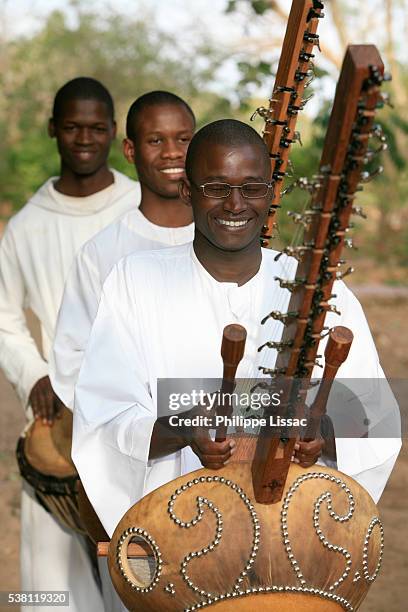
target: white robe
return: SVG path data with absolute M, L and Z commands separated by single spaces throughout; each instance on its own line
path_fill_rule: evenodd
M 275 252 L 263 250 L 261 270 L 240 288 L 234 283 L 219 283 L 205 270 L 196 257 L 191 243 L 180 247 L 131 255 L 115 266 L 105 282 L 97 316 L 93 326 L 76 388 L 72 455 L 88 495 L 107 532 L 111 535 L 121 517 L 139 499 L 157 487 L 200 466 L 190 447 L 161 459 L 149 460 L 150 439 L 157 414 L 157 378 L 222 378 L 221 339 L 224 326 L 234 322 L 242 323 L 248 333 L 244 357 L 238 368 L 237 378 L 257 378 L 259 364 L 273 367 L 277 351 L 269 350 L 258 352 L 257 348 L 267 340 L 280 340 L 283 324 L 269 319 L 264 326 L 259 321 L 272 310 L 286 311 L 290 292 L 280 288 L 274 277 L 290 278 L 294 269 L 294 262 L 283 256 L 275 263 Z M 400 449 L 400 439 L 373 439 L 355 440 L 341 439 L 336 441 L 339 469 L 361 481 L 376 500 L 381 493 Z M 334 290 L 342 315 L 328 314 L 327 325 L 348 325 L 356 335 L 348 360 L 340 367 L 339 376 L 367 378 L 367 387 L 375 386 L 375 379 L 383 376 L 369 329 L 359 303 L 343 283 L 337 282 Z
M 48 359 L 65 280 L 76 253 L 83 244 L 109 223 L 140 203 L 140 184 L 113 170 L 114 184 L 89 197 L 77 198 L 65 196 L 54 189 L 55 178 L 50 178 L 9 222 L 0 245 L 0 366 L 15 389 L 29 418 L 32 412 L 28 404 L 29 393 L 36 382 L 49 373 Z M 85 605 L 89 611 L 100 611 L 103 606 L 99 592 L 93 579 L 89 562 L 78 537 L 64 529 L 37 503 L 29 486 L 24 486 L 22 494 L 21 537 L 21 588 L 28 590 L 69 590 L 71 594 L 69 612 L 83 612 Z M 38 351 L 26 324 L 23 308 L 31 308 L 40 321 L 42 340 L 42 355 Z M 32 608 L 24 607 L 26 612 Z
M 95 236 L 82 247 L 77 256 L 66 281 L 63 299 L 59 312 L 53 347 L 50 357 L 50 375 L 53 388 L 65 405 L 72 409 L 74 400 L 74 391 L 83 357 L 93 322 L 96 315 L 104 281 L 114 265 L 123 257 L 134 252 L 153 250 L 186 243 L 193 240 L 194 228 L 193 223 L 184 227 L 168 228 L 153 224 L 136 208 L 127 213 L 116 222 L 111 224 Z
M 65 281 L 74 258 L 81 246 L 104 227 L 140 203 L 140 184 L 113 170 L 115 181 L 111 186 L 91 196 L 80 198 L 65 196 L 56 191 L 53 185 L 55 178 L 49 179 L 17 214 L 10 219 L 0 245 L 0 366 L 15 389 L 24 407 L 27 406 L 29 393 L 36 382 L 48 373 L 48 360 Z M 23 309 L 31 308 L 41 324 L 42 356 L 38 351 L 27 327 Z

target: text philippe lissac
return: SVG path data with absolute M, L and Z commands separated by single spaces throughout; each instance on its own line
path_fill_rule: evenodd
M 209 393 L 202 390 L 193 390 L 185 393 L 170 393 L 168 397 L 168 406 L 170 411 L 177 411 L 199 406 L 205 411 L 211 411 L 217 409 L 218 413 L 223 408 L 229 408 L 233 405 L 243 408 L 248 408 L 255 411 L 268 407 L 278 407 L 281 403 L 281 392 L 271 393 L 227 393 L 220 391 Z M 217 415 L 195 414 L 187 413 L 169 415 L 168 423 L 172 427 L 217 427 L 221 425 L 235 427 L 276 427 L 307 426 L 307 419 L 288 418 L 277 415 L 269 415 L 268 417 L 251 415 L 251 416 L 216 414 Z

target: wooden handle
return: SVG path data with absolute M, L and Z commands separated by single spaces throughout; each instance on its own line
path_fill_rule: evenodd
M 152 556 L 153 554 L 152 550 L 146 545 L 135 543 L 129 543 L 127 550 L 127 557 L 143 557 Z M 108 556 L 110 541 L 106 541 L 102 542 L 97 542 L 97 557 L 106 557 Z
M 234 382 L 237 368 L 244 355 L 245 346 L 247 334 L 246 329 L 242 326 L 238 324 L 230 324 L 224 328 L 221 349 L 221 354 L 224 366 L 223 378 L 223 382 Z
M 348 355 L 354 338 L 351 330 L 343 326 L 336 326 L 329 333 L 329 337 L 325 351 L 325 360 L 326 368 L 329 368 L 331 373 L 335 369 L 333 379 L 336 374 L 338 369 L 346 359 Z
M 230 324 L 224 328 L 221 349 L 221 354 L 223 361 L 223 379 L 221 389 L 221 393 L 232 393 L 234 388 L 236 371 L 239 364 L 243 357 L 244 353 L 247 334 L 246 329 L 242 326 L 238 324 Z M 217 428 L 215 442 L 223 442 L 226 438 L 227 426 L 223 424 Z M 231 408 L 230 404 L 223 401 L 223 405 L 217 409 L 217 415 L 228 416 L 231 412 Z
M 350 329 L 342 326 L 338 326 L 330 330 L 327 345 L 325 351 L 325 367 L 322 380 L 315 400 L 310 410 L 309 420 L 304 440 L 311 440 L 315 438 L 320 426 L 320 422 L 321 418 L 326 412 L 327 401 L 332 387 L 333 382 L 339 368 L 346 359 L 349 353 L 353 339 L 353 334 Z

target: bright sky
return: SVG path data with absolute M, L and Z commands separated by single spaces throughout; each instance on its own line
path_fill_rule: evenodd
M 161 26 L 172 31 L 183 31 L 183 27 L 193 22 L 202 22 L 206 29 L 215 35 L 227 32 L 228 37 L 234 36 L 234 30 L 238 36 L 242 31 L 237 19 L 232 20 L 223 13 L 228 0 L 165 0 L 125 0 L 87 0 L 86 8 L 98 8 L 98 12 L 103 13 L 110 9 L 136 17 L 140 12 L 141 7 L 148 7 L 154 10 L 158 17 Z M 71 0 L 0 0 L 0 7 L 5 8 L 8 19 L 8 24 L 12 35 L 29 32 L 35 30 L 47 14 L 57 9 L 66 11 L 69 15 Z
M 161 28 L 179 36 L 184 48 L 188 53 L 189 46 L 188 42 L 197 30 L 204 32 L 210 37 L 215 45 L 219 45 L 224 50 L 249 49 L 251 39 L 257 39 L 263 35 L 265 44 L 262 50 L 263 58 L 268 50 L 269 37 L 280 43 L 284 34 L 284 26 L 280 23 L 275 28 L 275 23 L 264 17 L 246 16 L 242 13 L 224 14 L 228 0 L 88 0 L 84 2 L 80 0 L 0 0 L 0 10 L 1 26 L 7 29 L 8 37 L 30 33 L 41 27 L 45 17 L 56 8 L 72 15 L 72 4 L 89 9 L 95 9 L 102 15 L 113 11 L 127 14 L 133 18 L 152 10 L 156 21 Z M 347 32 L 351 42 L 376 42 L 381 45 L 385 33 L 383 0 L 370 0 L 370 6 L 362 5 L 351 14 Z M 394 20 L 397 37 L 397 52 L 406 62 L 406 53 L 404 27 L 408 20 L 408 0 L 399 0 L 398 17 Z M 214 89 L 224 92 L 226 87 L 232 90 L 238 74 L 235 60 L 225 65 L 222 75 L 214 75 Z M 321 38 L 334 52 L 339 51 L 335 32 L 330 21 L 330 11 L 321 22 L 319 30 Z M 320 88 L 326 96 L 333 94 L 334 83 L 333 79 L 320 79 Z M 324 58 L 320 57 L 316 60 L 320 67 L 325 67 Z M 361 32 L 365 22 L 373 19 L 372 24 L 367 23 L 366 33 Z M 289 0 L 280 0 L 281 6 L 289 6 Z M 270 94 L 266 89 L 258 92 L 262 96 Z M 313 101 L 306 110 L 313 112 Z
M 91 10 L 95 9 L 102 15 L 113 11 L 119 13 L 128 14 L 131 19 L 147 12 L 153 12 L 158 26 L 165 31 L 180 34 L 180 40 L 188 53 L 188 38 L 195 35 L 191 31 L 192 23 L 196 31 L 206 32 L 215 45 L 219 45 L 225 48 L 235 44 L 242 38 L 245 29 L 245 25 L 241 16 L 236 14 L 232 18 L 224 12 L 228 0 L 132 0 L 89 0 L 85 3 L 77 0 L 77 4 Z M 68 16 L 73 15 L 72 6 L 72 0 L 0 0 L 0 14 L 2 18 L 2 27 L 6 30 L 8 38 L 31 33 L 40 28 L 48 14 L 55 10 L 63 10 Z M 226 66 L 223 76 L 231 87 L 236 81 L 238 73 L 234 61 Z M 221 83 L 215 83 L 215 89 L 222 89 L 225 85 L 225 81 Z

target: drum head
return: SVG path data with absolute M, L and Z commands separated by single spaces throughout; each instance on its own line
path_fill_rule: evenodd
M 34 421 L 30 428 L 26 433 L 24 444 L 24 451 L 27 461 L 39 472 L 43 474 L 62 478 L 76 475 L 76 470 L 71 458 L 72 428 L 73 416 L 71 411 L 64 407 L 62 412 L 62 416 L 54 422 L 53 426 L 45 425 L 39 420 Z

